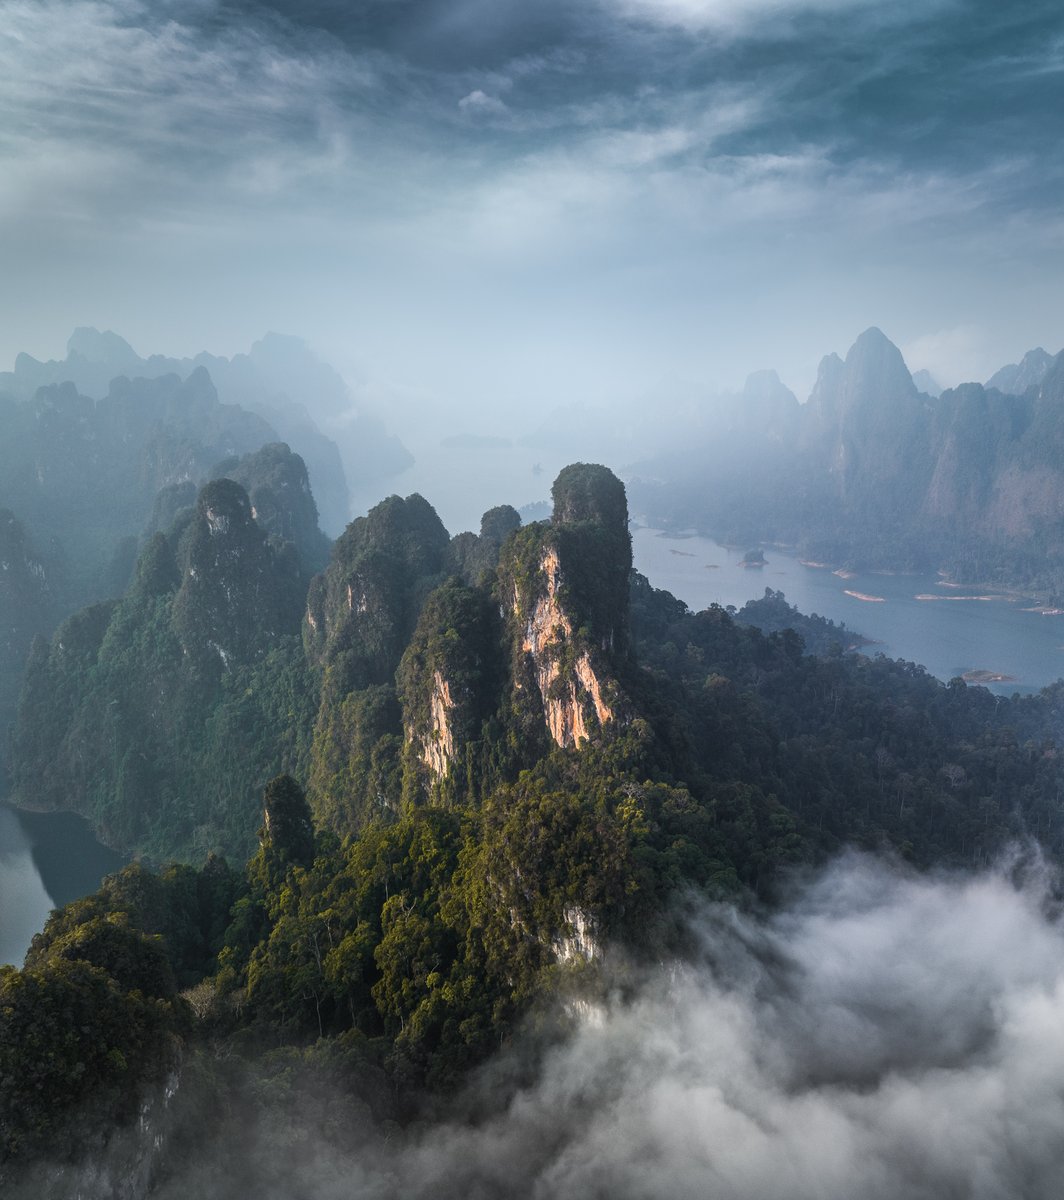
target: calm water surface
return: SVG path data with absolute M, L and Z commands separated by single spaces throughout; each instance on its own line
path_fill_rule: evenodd
M 20 964 L 32 937 L 42 926 L 53 904 L 32 857 L 32 845 L 15 812 L 0 805 L 0 964 Z
M 0 964 L 9 963 L 20 965 L 32 936 L 42 928 L 50 910 L 96 890 L 105 875 L 120 868 L 125 859 L 97 842 L 88 823 L 71 813 L 23 813 L 0 805 Z
M 987 685 L 998 694 L 1031 693 L 1064 675 L 1064 616 L 1025 611 L 1032 602 L 998 594 L 992 599 L 962 599 L 983 594 L 980 589 L 948 587 L 939 576 L 860 573 L 845 579 L 826 568 L 803 565 L 794 555 L 765 546 L 765 564 L 761 569 L 740 566 L 743 551 L 697 536 L 669 536 L 643 528 L 632 531 L 635 565 L 655 586 L 667 589 L 697 611 L 713 603 L 739 606 L 763 595 L 766 588 L 782 591 L 800 611 L 839 621 L 879 643 L 866 649 L 919 663 L 943 681 L 968 671 L 983 670 L 1013 677 L 1014 681 Z M 918 600 L 916 596 L 942 596 L 939 600 Z

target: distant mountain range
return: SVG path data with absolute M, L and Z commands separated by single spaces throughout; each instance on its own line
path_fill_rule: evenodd
M 887 568 L 943 568 L 961 577 L 1064 592 L 1064 356 L 1033 349 L 1018 363 L 1001 368 L 986 384 L 970 383 L 935 394 L 919 389 L 896 346 L 874 327 L 861 335 L 843 360 L 833 353 L 822 360 L 812 393 L 804 406 L 770 371 L 752 375 L 741 395 L 716 405 L 697 428 L 686 431 L 684 449 L 660 454 L 631 467 L 633 506 L 653 523 L 694 527 L 739 541 L 786 540 L 841 564 Z
M 100 401 L 108 394 L 115 377 L 156 379 L 170 374 L 185 382 L 196 371 L 207 371 L 221 404 L 235 405 L 262 418 L 273 432 L 266 440 L 287 442 L 306 462 L 324 529 L 335 536 L 349 521 L 348 476 L 364 483 L 388 478 L 414 461 L 398 439 L 387 432 L 378 417 L 357 407 L 345 382 L 332 367 L 320 360 L 299 338 L 269 332 L 247 352 L 228 358 L 203 352 L 191 358 L 175 358 L 156 354 L 142 359 L 122 336 L 82 326 L 68 338 L 66 359 L 41 362 L 26 353 L 18 354 L 13 371 L 0 373 L 0 393 L 29 401 L 41 387 L 73 382 L 79 393 Z M 344 422 L 344 452 L 319 428 L 322 421 Z
M 202 353 L 193 359 L 142 358 L 117 334 L 83 328 L 71 335 L 65 360 L 42 362 L 20 353 L 12 371 L 0 374 L 0 731 L 12 720 L 24 662 L 35 634 L 50 634 L 61 620 L 87 604 L 123 595 L 140 550 L 153 533 L 168 530 L 181 512 L 194 506 L 198 487 L 221 475 L 233 478 L 248 490 L 260 526 L 270 535 L 298 546 L 306 572 L 313 572 L 327 561 L 329 541 L 320 529 L 339 534 L 350 519 L 347 470 L 358 470 L 360 483 L 385 479 L 413 461 L 403 446 L 372 414 L 359 414 L 343 380 L 297 339 L 271 333 L 232 360 Z M 308 413 L 309 407 L 343 427 L 346 464 L 337 443 L 323 433 Z

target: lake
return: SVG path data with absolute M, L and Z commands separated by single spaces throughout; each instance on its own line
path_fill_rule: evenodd
M 1030 609 L 1033 602 L 967 586 L 958 588 L 936 575 L 859 573 L 843 578 L 829 567 L 804 565 L 794 554 L 765 546 L 765 566 L 753 568 L 740 565 L 746 548 L 729 548 L 702 536 L 666 535 L 649 528 L 633 529 L 634 565 L 657 587 L 667 589 L 697 611 L 713 603 L 738 607 L 763 595 L 766 588 L 781 591 L 801 612 L 828 617 L 877 642 L 865 650 L 917 662 L 942 681 L 974 670 L 1009 676 L 1011 680 L 986 685 L 997 694 L 1032 693 L 1064 675 L 1064 615 L 1046 615 Z
M 727 548 L 706 537 L 662 534 L 653 529 L 633 529 L 635 565 L 658 587 L 668 589 L 696 610 L 715 602 L 738 607 L 763 594 L 766 587 L 781 591 L 803 613 L 815 613 L 843 623 L 879 644 L 865 648 L 919 663 L 943 681 L 975 670 L 1012 678 L 986 684 L 995 694 L 1032 693 L 1064 675 L 1064 616 L 1024 611 L 1031 602 L 999 594 L 994 599 L 965 599 L 980 593 L 978 589 L 949 587 L 939 576 L 862 573 L 843 579 L 829 567 L 804 566 L 795 554 L 765 546 L 765 566 L 745 569 L 739 561 L 747 547 Z M 574 457 L 572 450 L 553 453 L 512 443 L 492 448 L 440 443 L 441 429 L 426 427 L 420 444 L 411 443 L 418 462 L 391 482 L 397 492 L 419 491 L 433 504 L 450 532 L 479 528 L 479 515 L 491 505 L 506 501 L 518 506 L 547 499 L 556 472 Z M 373 491 L 358 499 L 363 507 L 381 498 Z
M 50 910 L 96 890 L 104 876 L 120 868 L 126 859 L 102 845 L 96 840 L 88 823 L 72 813 L 24 813 L 0 804 L 0 964 L 9 963 L 20 965 L 32 936 L 42 928 Z

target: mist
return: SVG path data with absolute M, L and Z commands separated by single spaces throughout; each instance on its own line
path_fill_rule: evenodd
M 1035 857 L 976 875 L 924 875 L 852 853 L 794 887 L 789 903 L 768 917 L 691 899 L 685 920 L 698 948 L 691 962 L 663 962 L 626 985 L 603 1003 L 579 1006 L 572 1034 L 546 1054 L 533 1081 L 514 1088 L 513 1055 L 491 1064 L 439 1122 L 385 1135 L 333 1108 L 320 1093 L 295 1106 L 288 1121 L 255 1123 L 217 1141 L 210 1155 L 160 1188 L 160 1197 L 262 1195 L 272 1199 L 361 1197 L 718 1197 L 722 1200 L 809 1200 L 1056 1197 L 1064 1148 L 1064 936 L 1052 873 Z
M 1058 11 L 1054 5 L 876 5 L 794 0 L 772 5 L 600 0 L 579 6 L 460 3 L 408 0 L 392 5 L 232 5 L 174 0 L 159 8 L 112 1 L 3 5 L 10 36 L 0 49 L 6 122 L 0 244 L 21 291 L 0 332 L 0 357 L 54 355 L 61 331 L 90 322 L 172 355 L 234 352 L 271 327 L 310 337 L 340 369 L 362 361 L 383 392 L 428 394 L 441 408 L 474 412 L 597 401 L 651 387 L 676 372 L 708 386 L 739 387 L 746 371 L 774 365 L 799 392 L 812 382 L 819 354 L 878 322 L 929 356 L 913 365 L 948 375 L 962 338 L 979 377 L 1054 334 L 1060 296 Z
M 1037 642 L 1064 613 L 1064 359 L 1063 12 L 1059 2 L 800 0 L 307 0 L 0 0 L 0 255 L 9 283 L 0 343 L 0 799 L 88 816 L 98 834 L 146 863 L 254 853 L 262 785 L 291 770 L 322 829 L 357 839 L 378 820 L 446 803 L 473 859 L 529 772 L 546 783 L 572 764 L 574 803 L 652 783 L 697 855 L 662 822 L 646 836 L 612 798 L 619 844 L 658 855 L 640 897 L 718 878 L 775 888 L 783 863 L 886 842 L 915 861 L 979 864 L 1026 829 L 1059 854 L 1063 696 L 1011 656 L 1012 639 L 1064 676 L 1064 635 Z M 188 1025 L 173 993 L 175 1072 L 129 1123 L 99 1124 L 110 1095 L 140 1103 L 133 1064 L 63 1144 L 44 1129 L 27 1196 L 245 1200 L 448 1197 L 979 1200 L 1057 1197 L 1064 1154 L 1064 929 L 1054 871 L 1026 851 L 980 874 L 924 874 L 855 854 L 791 880 L 771 912 L 688 897 L 674 910 L 688 954 L 648 964 L 605 946 L 586 993 L 558 998 L 470 957 L 468 1007 L 441 1036 L 374 996 L 395 891 L 352 923 L 363 1015 L 338 967 L 335 1022 L 300 1025 L 304 995 L 264 1017 L 253 968 L 270 949 L 266 919 L 228 972 L 211 938 L 239 915 L 211 891 L 191 979 L 229 1006 Z M 699 575 L 698 605 L 726 602 L 715 545 L 786 615 L 776 552 L 831 589 L 846 641 L 822 620 L 823 666 L 798 643 L 625 586 L 632 523 Z M 17 820 L 0 808 L 0 961 L 18 956 L 50 907 Z M 601 466 L 602 529 L 527 528 L 549 514 L 552 481 L 572 463 Z M 225 492 L 233 554 L 201 568 L 192 551 L 216 536 L 207 501 Z M 529 1026 L 443 1100 L 439 1078 L 510 1034 L 512 1018 Z M 527 527 L 509 541 L 455 537 L 509 504 Z M 83 1055 L 36 1097 L 48 1117 L 88 1078 Z M 944 653 L 935 678 L 873 662 L 877 647 L 922 662 L 930 639 Z M 29 1005 L 27 1055 L 70 1031 Z M 618 584 L 608 606 L 583 576 L 603 568 Z M 543 886 L 565 913 L 576 875 Z M 432 907 L 449 899 L 435 882 L 414 898 Z M 899 639 L 861 621 L 888 612 Z M 590 850 L 577 865 L 593 878 L 605 861 Z M 333 1030 L 305 1055 L 287 1043 Z M 37 1119 L 32 1095 L 7 1109 Z

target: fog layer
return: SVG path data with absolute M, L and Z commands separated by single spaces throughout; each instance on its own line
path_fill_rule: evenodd
M 473 1101 L 479 1120 L 457 1103 L 447 1123 L 388 1139 L 363 1133 L 351 1150 L 296 1125 L 251 1131 L 248 1160 L 233 1161 L 234 1146 L 163 1190 L 165 1195 L 233 1194 L 253 1178 L 269 1197 L 633 1197 L 817 1200 L 1057 1197 L 1064 1150 L 1064 936 L 1046 872 L 1036 863 L 1018 884 L 1004 868 L 975 877 L 919 877 L 852 855 L 796 890 L 792 902 L 763 921 L 724 906 L 693 906 L 689 923 L 701 949 L 696 965 L 659 967 L 628 997 L 585 1012 L 573 1036 L 548 1054 L 533 1084 L 503 1095 L 489 1072 Z

